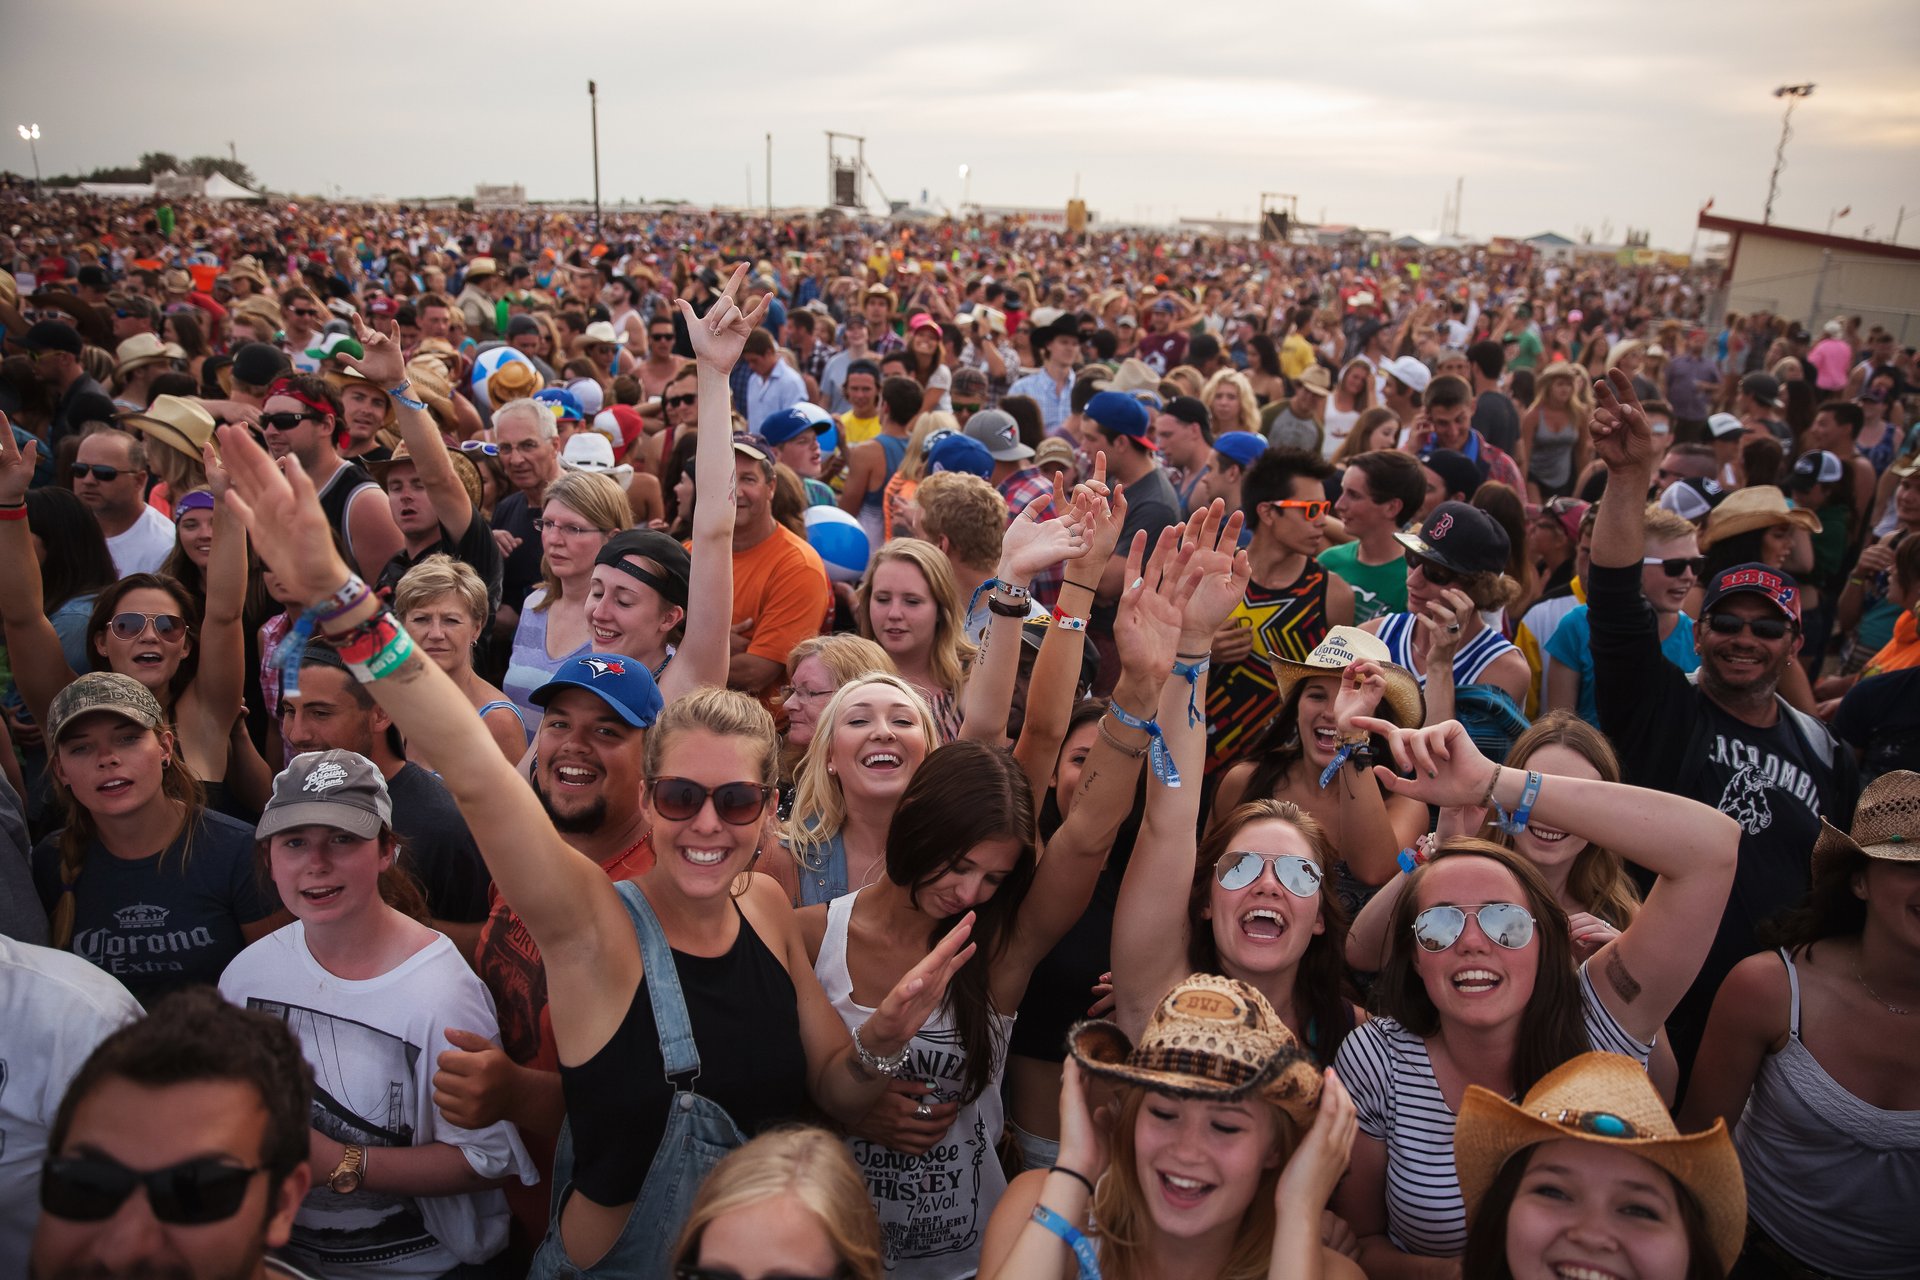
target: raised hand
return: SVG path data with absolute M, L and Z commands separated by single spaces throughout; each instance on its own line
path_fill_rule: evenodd
M 1197 582 L 1188 569 L 1198 544 L 1181 545 L 1181 526 L 1171 526 L 1161 531 L 1150 559 L 1142 566 L 1146 543 L 1145 531 L 1137 532 L 1127 558 L 1126 581 L 1114 623 L 1114 639 L 1122 663 L 1123 677 L 1142 682 L 1157 691 L 1171 673 L 1171 666 L 1178 652 L 1185 614 Z
M 1116 484 L 1109 488 L 1106 479 L 1106 454 L 1102 451 L 1095 453 L 1093 472 L 1090 478 L 1075 487 L 1073 501 L 1075 508 L 1084 510 L 1087 524 L 1088 548 L 1084 558 L 1092 565 L 1103 569 L 1115 550 L 1125 522 L 1127 505 L 1123 486 Z
M 1059 1108 L 1061 1137 L 1056 1163 L 1096 1183 L 1107 1168 L 1109 1157 L 1108 1135 L 1111 1118 L 1107 1107 L 1095 1108 L 1088 1097 L 1087 1085 L 1077 1062 L 1069 1055 L 1064 1064 Z
M 334 549 L 333 536 L 310 479 L 291 455 L 277 464 L 243 427 L 229 425 L 218 428 L 224 462 L 232 483 L 226 501 L 246 526 L 262 559 L 299 600 L 315 602 L 325 599 L 347 582 L 351 571 Z
M 762 321 L 772 295 L 765 295 L 747 311 L 740 310 L 737 299 L 749 265 L 743 261 L 736 266 L 726 285 L 704 317 L 696 315 L 691 304 L 683 298 L 674 300 L 686 325 L 699 366 L 724 374 L 729 373 L 740 358 L 746 339 Z
M 1181 635 L 1181 652 L 1197 652 L 1214 647 L 1216 634 L 1237 605 L 1244 599 L 1251 574 L 1247 553 L 1237 545 L 1245 517 L 1238 510 L 1222 518 L 1225 502 L 1218 500 L 1194 513 L 1183 530 L 1182 543 L 1193 547 L 1188 571 L 1194 575 L 1194 585 Z M 1227 661 L 1243 659 L 1251 649 L 1251 633 L 1231 638 L 1246 641 L 1246 649 Z
M 1656 449 L 1648 420 L 1629 376 L 1619 369 L 1613 369 L 1596 386 L 1597 403 L 1589 426 L 1594 452 L 1611 472 L 1652 470 Z
M 1355 733 L 1355 723 L 1360 717 L 1371 716 L 1386 693 L 1386 680 L 1378 664 L 1370 660 L 1362 659 L 1352 663 L 1342 675 L 1334 704 L 1337 731 L 1343 739 Z
M 1464 639 L 1466 625 L 1475 612 L 1471 598 L 1457 588 L 1444 588 L 1440 598 L 1415 615 L 1415 624 L 1422 637 L 1430 663 L 1443 660 L 1450 665 Z
M 1057 519 L 1045 518 L 1058 506 L 1056 494 L 1045 494 L 1031 501 L 1009 526 L 1004 536 L 997 577 L 1017 585 L 1026 585 L 1036 575 L 1064 560 L 1084 553 L 1086 540 L 1080 515 L 1070 507 L 1060 507 Z
M 1357 1111 L 1350 1095 L 1331 1067 L 1325 1073 L 1315 1122 L 1287 1162 L 1275 1190 L 1278 1211 L 1284 1215 L 1290 1206 L 1298 1212 L 1321 1213 L 1348 1165 L 1357 1128 Z
M 15 440 L 10 421 L 4 413 L 0 413 L 0 504 L 12 506 L 23 502 L 31 484 L 39 447 L 38 440 L 29 440 L 23 449 Z
M 224 500 L 231 489 L 231 479 L 212 444 L 208 442 L 202 446 L 202 462 L 208 481 L 207 489 L 218 500 Z
M 404 356 L 399 342 L 394 337 L 368 326 L 356 312 L 351 318 L 357 338 L 366 353 L 359 359 L 343 354 L 338 358 L 382 390 L 400 387 L 407 380 Z
M 906 1044 L 945 1000 L 951 979 L 974 954 L 977 946 L 969 941 L 975 917 L 970 911 L 927 955 L 897 982 L 863 1026 L 862 1041 L 875 1054 L 893 1053 Z
M 1478 805 L 1486 793 L 1495 766 L 1481 754 L 1457 719 L 1426 728 L 1402 729 L 1375 717 L 1359 717 L 1353 722 L 1356 728 L 1386 738 L 1395 763 L 1415 776 L 1403 779 L 1386 765 L 1374 765 L 1375 775 L 1383 789 L 1444 808 Z

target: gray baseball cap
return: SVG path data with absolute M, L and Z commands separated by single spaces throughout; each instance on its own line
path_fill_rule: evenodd
M 256 828 L 255 837 L 262 840 L 285 830 L 314 825 L 338 828 L 366 840 L 391 827 L 391 800 L 384 780 L 377 767 L 364 756 L 338 749 L 298 754 L 274 781 L 272 794 Z
M 964 434 L 984 445 L 994 461 L 1020 461 L 1034 457 L 1034 450 L 1021 441 L 1017 421 L 1009 414 L 999 409 L 986 409 L 972 415 L 964 427 Z

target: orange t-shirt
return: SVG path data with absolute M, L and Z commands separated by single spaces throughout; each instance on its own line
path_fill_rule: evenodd
M 733 552 L 733 626 L 752 618 L 753 622 L 747 652 L 783 666 L 796 643 L 820 633 L 830 617 L 832 591 L 823 561 L 811 546 L 784 526 L 776 524 L 774 534 L 748 550 Z M 777 699 L 778 681 L 760 693 L 762 699 L 772 710 Z

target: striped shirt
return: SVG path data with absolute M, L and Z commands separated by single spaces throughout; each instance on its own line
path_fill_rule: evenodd
M 1494 661 L 1516 648 L 1499 631 L 1490 627 L 1484 628 L 1463 644 L 1452 660 L 1454 679 L 1457 686 L 1474 684 Z M 1414 614 L 1397 613 L 1384 616 L 1376 635 L 1389 649 L 1391 661 L 1413 672 L 1423 687 L 1426 681 L 1425 664 L 1415 664 L 1412 647 L 1416 623 Z
M 1453 1143 L 1456 1118 L 1437 1083 L 1425 1042 L 1392 1019 L 1378 1018 L 1363 1024 L 1346 1037 L 1336 1057 L 1336 1070 L 1354 1098 L 1361 1132 L 1387 1144 L 1386 1208 L 1388 1240 L 1404 1253 L 1448 1258 L 1462 1253 L 1467 1234 L 1465 1210 L 1454 1161 Z M 1579 971 L 1586 1032 L 1592 1049 L 1632 1057 L 1644 1067 L 1653 1046 L 1636 1041 L 1618 1024 L 1597 997 L 1584 964 Z

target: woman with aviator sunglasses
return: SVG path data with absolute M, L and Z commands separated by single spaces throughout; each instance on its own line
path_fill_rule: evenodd
M 223 784 L 233 758 L 233 731 L 243 703 L 245 642 L 242 619 L 248 582 L 246 535 L 221 500 L 214 507 L 214 540 L 207 567 L 205 610 L 177 580 L 145 573 L 124 578 L 99 592 L 87 630 L 91 667 L 130 676 L 151 691 L 166 712 L 182 764 L 208 787 L 210 808 L 249 810 L 228 800 Z M 38 446 L 30 443 L 24 455 L 0 414 L 0 563 L 10 568 L 0 575 L 0 609 L 15 682 L 34 719 L 43 721 L 53 697 L 76 677 L 43 606 L 41 570 L 31 545 L 24 502 Z M 206 456 L 215 491 L 224 490 L 225 478 L 209 449 Z
M 1370 1275 L 1448 1274 L 1418 1259 L 1456 1258 L 1465 1243 L 1465 1215 L 1452 1159 L 1452 1131 L 1466 1085 L 1477 1084 L 1505 1097 L 1522 1095 L 1554 1067 L 1589 1049 L 1618 1053 L 1646 1062 L 1654 1036 L 1699 972 L 1713 938 L 1698 922 L 1720 917 L 1731 887 L 1741 829 L 1733 820 L 1685 797 L 1601 781 L 1495 766 L 1456 721 L 1411 731 L 1370 719 L 1362 726 L 1387 737 L 1395 767 L 1374 766 L 1382 787 L 1440 807 L 1489 806 L 1503 827 L 1558 829 L 1602 845 L 1658 876 L 1642 908 L 1624 930 L 1576 964 L 1569 920 L 1539 871 L 1525 858 L 1489 841 L 1451 838 L 1407 877 L 1388 930 L 1389 953 L 1372 993 L 1376 1017 L 1346 1038 L 1335 1063 L 1358 1105 L 1362 1133 L 1334 1205 L 1361 1238 L 1361 1262 Z

